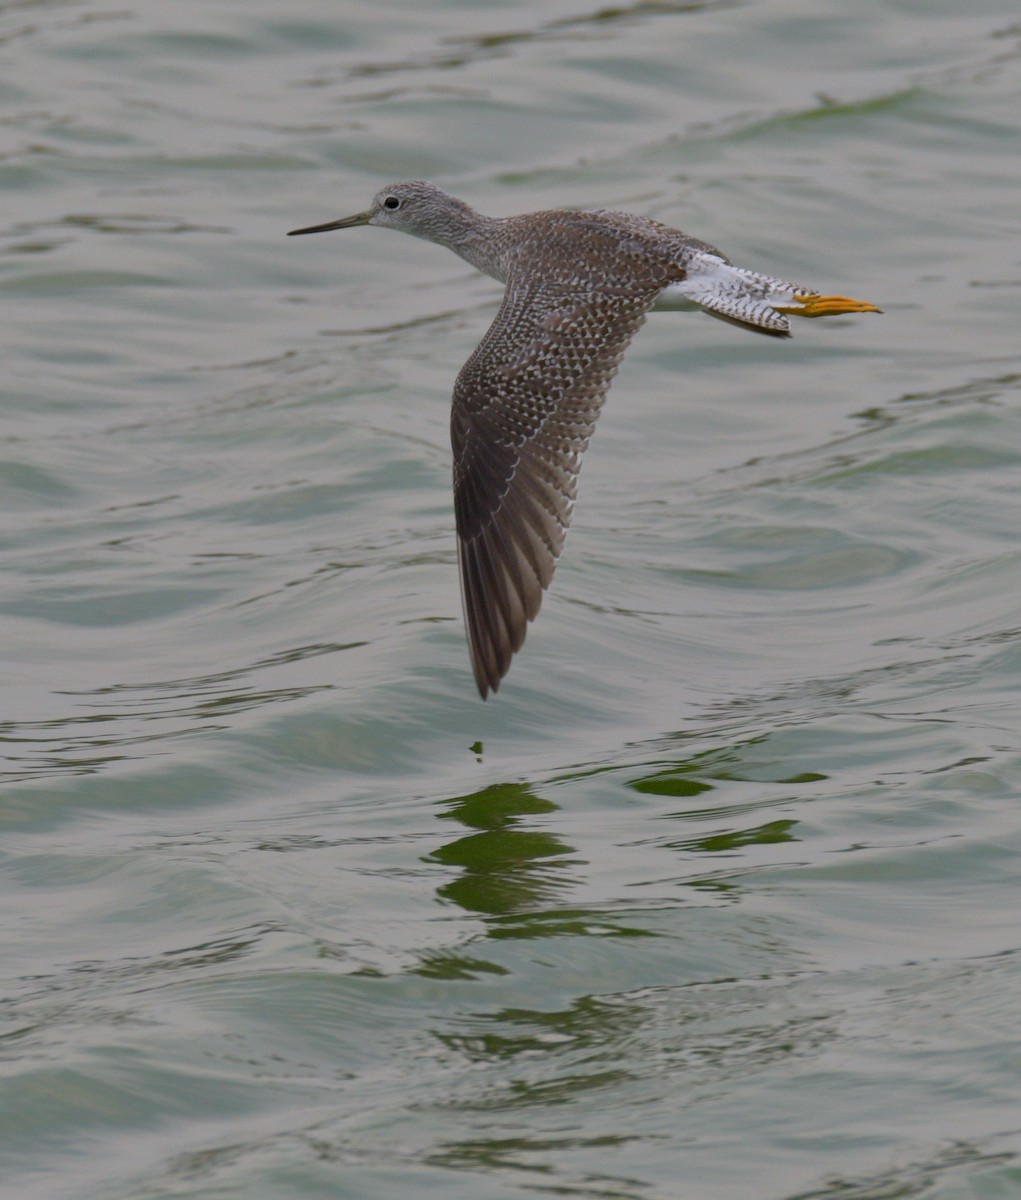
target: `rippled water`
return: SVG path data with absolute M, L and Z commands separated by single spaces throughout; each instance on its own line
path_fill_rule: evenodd
M 1021 25 L 1007 0 L 637 2 L 394 3 L 0 2 L 0 168 L 5 329 L 2 488 L 3 990 L 0 1174 L 22 1198 L 555 1196 L 786 1200 L 999 1197 L 1021 1193 L 1018 868 L 1021 776 L 1021 371 L 1018 233 Z M 494 214 L 565 204 L 633 208 L 718 244 L 739 263 L 881 303 L 885 316 L 807 323 L 781 344 L 690 314 L 653 315 L 630 350 L 586 461 L 575 522 L 552 594 L 499 696 L 483 705 L 471 684 L 457 592 L 447 424 L 451 380 L 493 315 L 500 289 L 443 250 L 372 229 L 288 242 L 285 230 L 359 210 L 386 180 L 428 177 Z

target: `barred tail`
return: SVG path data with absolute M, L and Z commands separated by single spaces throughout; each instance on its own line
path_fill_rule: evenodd
M 659 307 L 670 307 L 694 303 L 711 315 L 749 329 L 776 337 L 790 336 L 789 315 L 816 317 L 858 312 L 881 312 L 877 307 L 869 303 L 834 295 L 821 296 L 818 292 L 776 278 L 736 267 L 715 254 L 701 254 L 687 262 L 687 278 L 665 289 Z

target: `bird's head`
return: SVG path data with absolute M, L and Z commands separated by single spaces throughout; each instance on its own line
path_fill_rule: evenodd
M 393 228 L 428 240 L 445 243 L 460 230 L 473 214 L 469 206 L 430 183 L 422 181 L 406 181 L 391 184 L 376 193 L 368 210 L 334 221 L 290 231 L 291 236 L 369 225 Z

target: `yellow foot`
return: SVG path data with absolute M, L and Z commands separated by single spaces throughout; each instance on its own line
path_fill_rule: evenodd
M 869 312 L 882 313 L 881 309 L 870 303 L 836 295 L 795 294 L 794 299 L 797 306 L 775 306 L 780 312 L 811 318 L 850 313 Z

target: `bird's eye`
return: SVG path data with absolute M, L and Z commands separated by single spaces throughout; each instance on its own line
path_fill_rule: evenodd
M 401 204 L 400 198 L 396 196 L 391 195 L 386 197 L 383 203 L 383 207 L 389 210 L 394 211 L 400 208 Z

